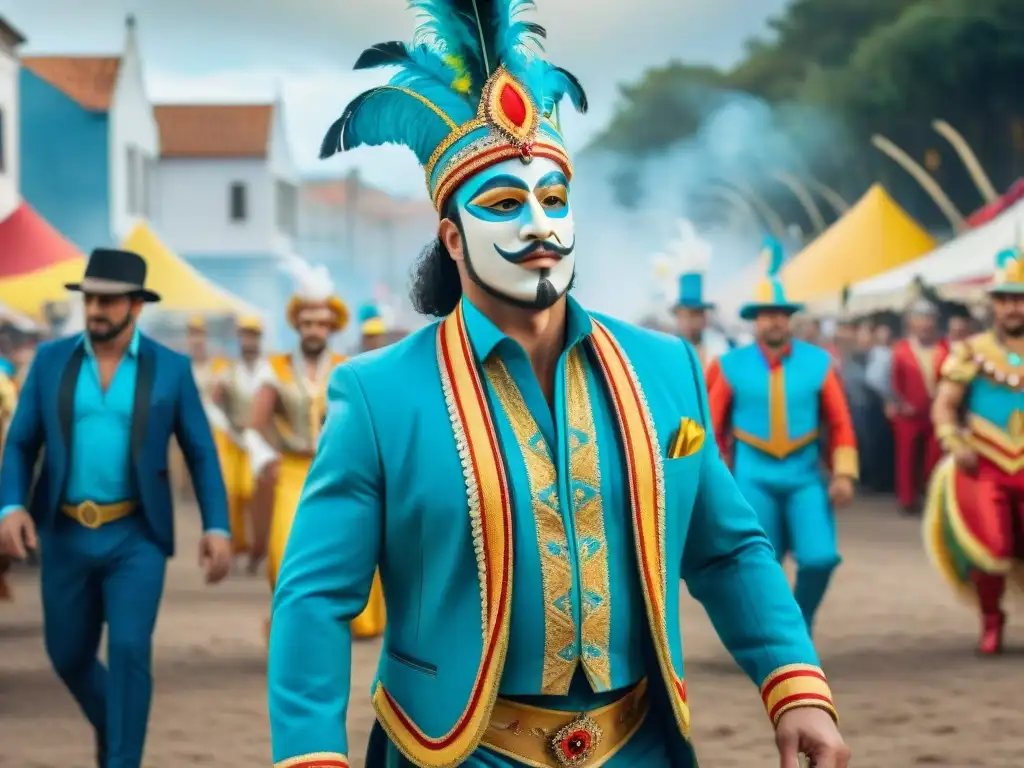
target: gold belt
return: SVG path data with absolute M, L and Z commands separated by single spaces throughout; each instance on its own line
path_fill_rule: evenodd
M 638 729 L 649 709 L 646 678 L 618 700 L 598 709 L 576 715 L 566 712 L 536 707 L 500 698 L 496 702 L 488 728 L 481 744 L 530 766 L 541 768 L 597 768 L 613 756 Z
M 91 529 L 97 529 L 105 525 L 127 517 L 135 511 L 136 505 L 135 501 L 126 501 L 109 504 L 101 505 L 91 501 L 85 501 L 77 505 L 63 505 L 62 512 L 85 527 Z

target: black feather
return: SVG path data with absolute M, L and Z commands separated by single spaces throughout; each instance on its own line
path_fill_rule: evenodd
M 364 92 L 351 101 L 342 114 L 328 129 L 321 144 L 319 159 L 326 159 L 339 152 L 349 149 L 345 141 L 345 131 L 349 121 L 362 104 L 370 97 L 385 89 L 385 87 L 377 87 Z
M 586 113 L 589 107 L 587 97 L 582 85 L 576 76 L 561 67 L 554 67 L 554 69 L 564 77 L 570 86 L 567 93 L 578 112 L 582 113 Z
M 546 39 L 547 35 L 546 28 L 539 24 L 534 22 L 525 22 L 527 28 L 531 34 L 540 39 Z
M 354 65 L 355 70 L 374 68 L 384 66 L 398 66 L 408 61 L 409 57 L 406 45 L 400 41 L 390 41 L 377 44 L 363 51 Z

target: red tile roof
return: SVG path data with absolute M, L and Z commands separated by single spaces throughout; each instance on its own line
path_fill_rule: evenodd
M 435 217 L 434 209 L 428 199 L 406 198 L 391 195 L 379 189 L 356 180 L 342 179 L 332 179 L 321 181 L 309 181 L 303 187 L 303 197 L 308 202 L 328 208 L 346 209 L 351 198 L 354 202 L 357 212 L 371 218 L 385 219 L 419 217 Z
M 21 62 L 23 66 L 88 110 L 104 112 L 110 108 L 120 66 L 120 57 L 86 56 L 31 56 L 22 58 Z
M 162 157 L 175 158 L 262 158 L 267 156 L 271 132 L 273 105 L 259 104 L 255 105 L 163 105 L 155 107 L 154 112 L 159 127 Z
M 0 280 L 30 272 L 64 261 L 83 257 L 81 252 L 26 203 L 22 203 L 18 208 L 0 223 L 0 252 L 3 256 L 0 260 Z

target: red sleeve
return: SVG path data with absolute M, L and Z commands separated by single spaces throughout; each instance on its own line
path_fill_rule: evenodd
M 723 455 L 728 455 L 728 432 L 733 394 L 731 387 L 721 370 L 720 363 L 716 360 L 709 366 L 706 376 L 708 388 L 708 402 L 711 419 L 719 447 Z
M 828 432 L 831 451 L 831 464 L 833 473 L 850 477 L 856 479 L 859 475 L 859 458 L 854 428 L 845 395 L 838 377 L 833 370 L 829 369 L 821 390 L 821 411 L 823 420 Z
M 891 392 L 898 401 L 906 401 L 904 385 L 905 381 L 904 375 L 903 354 L 903 349 L 902 342 L 895 344 L 892 351 L 891 374 Z

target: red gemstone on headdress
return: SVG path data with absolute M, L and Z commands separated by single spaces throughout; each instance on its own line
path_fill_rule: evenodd
M 505 83 L 499 95 L 499 102 L 503 113 L 516 127 L 524 127 L 527 117 L 527 107 L 523 97 L 518 90 L 510 84 Z
M 592 738 L 590 733 L 584 730 L 580 729 L 569 734 L 561 743 L 561 749 L 565 758 L 571 759 L 576 758 L 585 753 L 590 749 Z
M 534 143 L 529 141 L 522 144 L 520 150 L 521 156 L 526 159 L 529 159 L 533 157 L 534 149 Z

